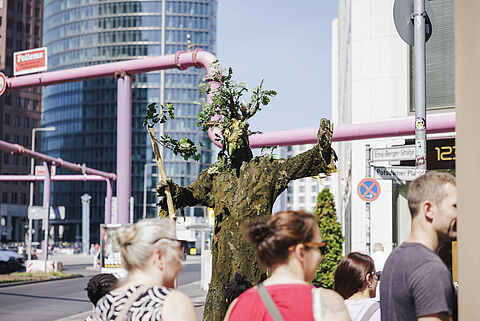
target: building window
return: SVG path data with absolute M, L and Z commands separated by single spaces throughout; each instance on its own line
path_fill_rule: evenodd
M 39 36 L 39 26 L 35 26 L 34 29 L 34 34 L 35 36 Z
M 9 133 L 5 133 L 4 137 L 5 139 L 5 141 L 10 142 L 10 134 Z
M 32 119 L 32 126 L 33 128 L 37 128 L 37 119 Z
M 33 111 L 39 111 L 38 108 L 38 102 L 39 101 L 35 100 L 33 102 Z
M 20 107 L 21 105 L 21 98 L 19 96 L 15 96 L 14 99 L 14 106 L 16 107 Z
M 25 117 L 23 119 L 23 127 L 25 128 L 29 128 L 29 118 Z
M 12 193 L 11 196 L 11 203 L 13 204 L 17 204 L 17 193 Z
M 13 164 L 15 165 L 19 165 L 19 155 L 13 155 Z
M 15 115 L 14 118 L 14 126 L 16 127 L 20 127 L 20 117 Z
M 40 8 L 39 7 L 35 7 L 35 17 L 38 18 L 39 18 Z
M 454 75 L 454 0 L 429 0 L 434 14 L 434 31 L 430 39 L 426 44 L 426 109 L 451 108 L 455 106 Z M 410 48 L 410 111 L 415 112 L 414 82 L 414 53 L 413 48 Z
M 17 2 L 17 13 L 18 13 L 22 14 L 23 12 L 23 2 Z
M 14 142 L 15 144 L 19 144 L 20 138 L 19 140 L 19 135 L 15 135 L 13 136 L 14 138 Z
M 4 153 L 3 162 L 5 164 L 9 164 L 9 155 L 8 153 Z
M 300 196 L 299 198 L 299 202 L 301 203 L 305 203 L 305 197 L 304 196 Z
M 28 98 L 24 98 L 23 103 L 24 101 L 23 106 L 23 108 L 26 109 L 28 109 L 29 103 L 30 100 Z
M 16 28 L 16 29 L 18 32 L 22 32 L 23 30 L 23 25 L 22 21 L 17 21 Z
M 301 193 L 305 193 L 305 186 L 300 186 L 299 189 L 300 194 Z
M 26 193 L 22 193 L 21 196 L 21 204 L 25 204 L 23 205 L 27 204 L 27 197 Z
M 318 192 L 317 191 L 317 186 L 316 185 L 312 185 L 311 187 L 311 191 L 314 193 Z
M 314 196 L 312 196 L 311 201 L 312 203 L 316 203 L 317 198 Z
M 28 146 L 29 142 L 29 137 L 27 136 L 23 136 L 23 146 L 26 146 L 24 147 Z
M 10 114 L 5 114 L 5 116 L 4 121 L 6 125 L 10 125 Z
M 23 44 L 21 40 L 16 40 L 16 50 L 19 51 L 23 49 Z
M 3 192 L 2 195 L 2 203 L 8 203 L 8 194 L 7 192 Z
M 27 4 L 26 8 L 26 12 L 28 16 L 31 16 L 31 5 L 29 4 Z

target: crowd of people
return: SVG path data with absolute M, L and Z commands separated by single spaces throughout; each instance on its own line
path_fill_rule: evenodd
M 384 253 L 382 244 L 375 244 L 372 256 L 357 252 L 348 253 L 338 264 L 335 272 L 333 290 L 313 287 L 310 283 L 314 278 L 326 246 L 314 215 L 303 211 L 286 211 L 275 214 L 267 221 L 254 221 L 245 226 L 244 238 L 256 248 L 257 260 L 268 270 L 268 277 L 255 286 L 242 275 L 237 273 L 227 285 L 226 294 L 228 309 L 224 321 L 250 320 L 254 321 L 309 320 L 315 321 L 342 320 L 363 321 L 456 320 L 456 291 L 449 271 L 436 252 L 441 244 L 456 239 L 456 179 L 450 174 L 431 171 L 418 178 L 409 185 L 408 202 L 412 218 L 411 236 L 388 256 Z M 174 289 L 175 280 L 181 269 L 182 250 L 179 241 L 173 239 L 169 224 L 160 220 L 148 219 L 119 229 L 116 236 L 128 274 L 126 279 L 117 281 L 102 275 L 93 277 L 86 289 L 94 307 L 93 320 L 197 320 L 192 303 L 186 295 Z M 380 295 L 376 288 L 380 282 Z

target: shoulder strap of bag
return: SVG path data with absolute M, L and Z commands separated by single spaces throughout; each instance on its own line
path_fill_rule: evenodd
M 380 304 L 378 302 L 374 302 L 365 313 L 360 321 L 366 321 L 370 320 L 370 319 L 376 311 L 380 308 Z
M 314 320 L 317 321 L 322 321 L 322 310 L 321 297 L 321 293 L 322 289 L 320 288 L 313 288 L 312 291 L 313 314 Z
M 129 310 L 135 301 L 144 293 L 148 290 L 149 286 L 145 285 L 144 285 L 133 291 L 129 298 L 124 304 L 121 311 L 120 312 L 115 319 L 115 321 L 123 321 L 125 318 Z
M 257 288 L 260 296 L 263 302 L 270 314 L 274 321 L 284 321 L 284 320 L 274 302 L 270 295 L 264 286 L 263 283 L 259 283 L 258 287 Z

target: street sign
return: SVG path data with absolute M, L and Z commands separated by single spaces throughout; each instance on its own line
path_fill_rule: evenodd
M 398 166 L 392 167 L 381 167 L 373 166 L 374 172 L 374 177 L 379 179 L 388 180 L 393 180 L 396 184 L 405 185 L 407 182 L 415 180 L 418 177 L 426 173 L 426 170 L 422 169 L 418 169 L 415 167 L 402 167 Z
M 35 174 L 36 176 L 45 175 L 45 167 L 42 165 L 36 165 L 35 168 Z M 56 172 L 56 166 L 51 166 L 51 176 L 55 176 Z
M 414 0 L 396 0 L 394 3 L 393 13 L 394 23 L 397 31 L 402 39 L 408 44 L 413 47 L 414 45 L 414 25 L 412 15 L 414 12 Z M 425 9 L 426 13 L 425 22 L 425 43 L 429 40 L 432 34 L 433 28 L 433 11 L 429 2 L 430 1 L 425 1 Z
M 28 218 L 34 220 L 45 219 L 47 214 L 47 209 L 42 206 L 29 206 L 28 209 Z M 65 219 L 65 208 L 64 206 L 52 207 L 51 205 L 50 210 L 50 216 L 49 216 L 51 220 L 56 220 Z
M 392 161 L 411 160 L 415 160 L 415 145 L 405 145 L 403 146 L 397 146 L 385 148 L 371 148 L 371 161 Z
M 47 46 L 39 48 L 17 52 L 14 53 L 14 76 L 38 72 L 45 71 L 47 70 L 47 65 L 48 61 L 47 56 Z
M 6 88 L 6 77 L 1 71 L 0 73 L 0 96 L 5 92 Z
M 381 189 L 379 183 L 375 179 L 371 178 L 365 178 L 358 184 L 357 191 L 359 196 L 363 201 L 367 202 L 371 202 L 375 200 L 379 197 Z
M 46 210 L 47 209 L 42 206 L 29 206 L 28 209 L 28 218 L 34 220 L 44 219 L 45 218 L 47 214 Z

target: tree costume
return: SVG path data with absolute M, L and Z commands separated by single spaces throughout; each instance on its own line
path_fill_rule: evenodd
M 322 118 L 318 134 L 318 143 L 313 148 L 294 157 L 285 159 L 277 159 L 272 156 L 253 157 L 248 141 L 248 123 L 245 121 L 258 111 L 260 106 L 268 104 L 268 97 L 276 94 L 272 91 L 262 91 L 261 86 L 256 88 L 249 106 L 239 100 L 238 90 L 245 87 L 231 84 L 229 77 L 231 72 L 217 81 L 222 85 L 214 91 L 207 85 L 207 94 L 213 92 L 212 103 L 204 103 L 204 110 L 210 110 L 210 114 L 206 113 L 198 117 L 210 118 L 213 113 L 223 115 L 221 122 L 207 124 L 206 128 L 220 125 L 222 134 L 222 149 L 216 162 L 200 174 L 199 178 L 187 187 L 180 187 L 169 180 L 161 182 L 157 189 L 159 196 L 163 196 L 165 187 L 168 183 L 176 209 L 200 204 L 214 209 L 215 217 L 214 233 L 212 243 L 212 277 L 207 296 L 203 320 L 214 321 L 222 321 L 227 309 L 225 298 L 225 286 L 234 276 L 237 271 L 257 285 L 263 272 L 256 260 L 252 246 L 243 239 L 242 230 L 243 225 L 250 220 L 259 219 L 267 220 L 271 215 L 275 199 L 284 191 L 291 180 L 322 174 L 330 174 L 335 168 L 336 155 L 331 147 L 332 127 L 328 120 Z M 160 207 L 166 209 L 166 202 L 159 202 Z

